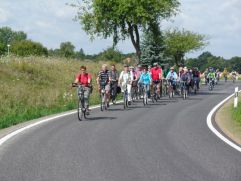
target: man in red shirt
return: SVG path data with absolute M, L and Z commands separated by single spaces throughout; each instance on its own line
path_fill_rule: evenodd
M 157 92 L 159 97 L 161 97 L 160 92 L 161 83 L 162 77 L 162 70 L 158 65 L 158 63 L 154 63 L 153 66 L 155 67 L 151 68 L 150 72 L 153 83 L 153 85 L 156 84 L 157 86 Z
M 91 91 L 91 81 L 92 79 L 91 74 L 90 74 L 86 72 L 86 68 L 85 66 L 81 66 L 80 69 L 81 70 L 76 76 L 75 83 L 78 83 L 84 86 L 85 90 L 84 94 L 85 102 L 85 106 L 89 112 L 89 99 Z

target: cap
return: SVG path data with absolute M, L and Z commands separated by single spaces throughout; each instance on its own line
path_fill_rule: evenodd
M 174 70 L 174 67 L 169 68 L 172 70 Z
M 132 66 L 128 67 L 131 69 L 134 69 L 134 67 Z
M 155 66 L 159 64 L 156 62 L 152 64 Z

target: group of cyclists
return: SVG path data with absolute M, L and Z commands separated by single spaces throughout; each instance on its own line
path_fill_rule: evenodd
M 143 98 L 142 92 L 144 88 L 146 93 L 147 93 L 148 101 L 150 101 L 153 94 L 154 86 L 157 99 L 160 99 L 163 95 L 163 94 L 168 92 L 171 86 L 172 94 L 181 94 L 181 83 L 184 83 L 186 88 L 189 93 L 195 86 L 198 92 L 200 85 L 201 74 L 198 68 L 193 68 L 181 67 L 177 70 L 173 67 L 170 68 L 170 70 L 164 69 L 157 63 L 154 63 L 153 66 L 139 65 L 135 66 L 130 66 L 125 64 L 122 71 L 117 71 L 115 64 L 111 65 L 111 69 L 109 71 L 107 64 L 103 64 L 100 71 L 97 76 L 96 82 L 97 82 L 99 92 L 104 91 L 106 104 L 106 110 L 109 106 L 111 100 L 114 104 L 116 103 L 117 93 L 123 92 L 127 92 L 128 105 L 131 105 L 134 100 L 139 98 Z M 80 69 L 81 71 L 77 74 L 74 84 L 81 84 L 84 88 L 84 100 L 87 114 L 90 111 L 89 106 L 89 98 L 92 91 L 92 78 L 91 74 L 87 72 L 86 66 L 81 66 Z M 211 78 L 214 75 L 210 71 L 207 76 Z M 135 91 L 136 96 L 132 96 Z

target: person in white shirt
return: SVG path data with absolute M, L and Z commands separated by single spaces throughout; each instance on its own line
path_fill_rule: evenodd
M 133 79 L 133 77 L 132 73 L 129 69 L 129 66 L 128 65 L 124 65 L 124 69 L 121 73 L 119 77 L 118 85 L 121 87 L 122 92 L 124 92 L 127 87 L 128 97 L 128 103 L 130 106 L 131 102 L 131 87 Z

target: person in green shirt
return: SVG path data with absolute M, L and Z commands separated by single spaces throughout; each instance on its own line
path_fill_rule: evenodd
M 210 69 L 210 71 L 207 76 L 207 77 L 210 82 L 211 80 L 214 86 L 214 82 L 216 77 L 215 73 L 213 69 Z

